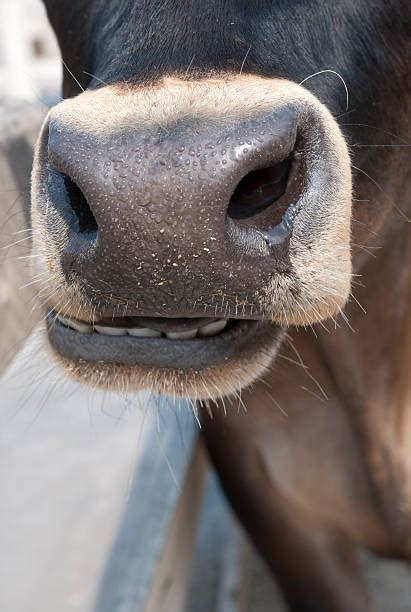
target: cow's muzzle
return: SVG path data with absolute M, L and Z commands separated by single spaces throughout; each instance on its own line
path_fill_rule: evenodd
M 343 139 L 329 112 L 305 90 L 285 81 L 243 77 L 190 83 L 170 79 L 149 90 L 109 87 L 86 93 L 53 109 L 46 121 L 37 149 L 33 186 L 33 214 L 35 244 L 50 275 L 49 336 L 55 350 L 64 360 L 79 364 L 113 364 L 118 368 L 174 371 L 200 372 L 203 379 L 208 369 L 261 361 L 262 352 L 272 358 L 284 325 L 313 323 L 334 313 L 344 304 L 349 290 L 350 262 L 349 238 L 351 189 L 348 153 Z

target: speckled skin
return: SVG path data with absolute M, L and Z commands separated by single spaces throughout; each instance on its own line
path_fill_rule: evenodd
M 45 125 L 34 175 L 35 223 L 44 223 L 42 216 L 47 208 L 47 234 L 63 259 L 62 270 L 68 283 L 83 282 L 82 292 L 102 312 L 113 307 L 110 295 L 139 315 L 200 316 L 207 314 L 260 318 L 267 315 L 285 323 L 279 291 L 275 301 L 265 295 L 274 282 L 304 299 L 312 298 L 321 311 L 321 294 L 302 295 L 303 258 L 311 257 L 313 269 L 319 258 L 326 258 L 338 239 L 342 249 L 330 264 L 343 273 L 349 273 L 350 172 L 346 147 L 331 116 L 309 93 L 290 83 L 244 77 L 193 84 L 170 80 L 149 91 L 135 92 L 132 102 L 140 111 L 129 110 L 129 93 L 110 89 L 87 93 L 53 108 Z M 280 161 L 294 149 L 304 150 L 304 169 L 298 164 L 291 182 L 295 183 L 269 213 L 261 213 L 245 224 L 235 222 L 226 215 L 230 197 L 241 178 L 254 169 Z M 83 241 L 70 230 L 73 214 L 66 201 L 60 172 L 68 173 L 80 186 L 91 206 L 99 227 L 97 236 Z M 282 212 L 297 201 L 305 204 L 294 224 L 293 237 L 284 245 L 268 246 L 262 232 L 280 221 Z M 328 282 L 343 305 L 349 286 L 349 279 L 334 278 L 330 272 Z M 199 94 L 222 109 L 215 117 L 204 117 L 204 110 L 192 104 Z M 290 303 L 286 321 L 305 320 L 307 316 Z M 115 118 L 107 131 L 107 105 Z M 321 284 L 326 285 L 328 280 L 321 269 Z M 259 108 L 252 106 L 258 91 Z M 244 107 L 238 107 L 238 95 L 242 96 Z M 130 131 L 129 124 L 142 125 Z M 48 158 L 42 157 L 46 145 Z
M 128 304 L 128 311 L 147 316 L 200 316 L 230 312 L 246 317 L 259 314 L 260 290 L 280 267 L 284 273 L 291 271 L 289 262 L 283 263 L 276 248 L 268 249 L 256 222 L 250 227 L 241 229 L 227 218 L 227 206 L 235 187 L 250 170 L 278 161 L 293 150 L 297 120 L 292 108 L 249 120 L 232 121 L 233 125 L 213 125 L 213 120 L 190 118 L 184 123 L 169 118 L 165 127 L 154 125 L 129 131 L 115 130 L 109 147 L 102 145 L 99 137 L 80 132 L 72 136 L 67 134 L 63 107 L 51 117 L 49 131 L 49 157 L 51 165 L 74 178 L 91 204 L 99 229 L 95 240 L 80 245 L 69 239 L 63 253 L 63 269 L 68 281 L 80 279 L 92 299 L 101 295 L 109 311 L 113 307 L 108 298 L 111 292 Z M 50 200 L 59 187 L 57 183 L 62 177 L 56 173 L 49 185 Z

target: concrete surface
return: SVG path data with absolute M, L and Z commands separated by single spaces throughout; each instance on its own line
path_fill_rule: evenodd
M 122 560 L 141 541 L 150 541 L 151 551 L 142 544 L 147 558 L 139 559 L 141 566 L 126 584 L 145 585 L 150 578 L 143 579 L 143 572 L 149 565 L 151 552 L 158 554 L 157 531 L 151 531 L 156 524 L 158 531 L 164 529 L 170 505 L 180 494 L 179 483 L 184 477 L 184 467 L 191 455 L 192 429 L 187 429 L 185 414 L 154 406 L 147 410 L 147 396 L 123 397 L 91 390 L 65 379 L 35 340 L 24 349 L 0 383 L 0 543 L 0 611 L 12 612 L 91 612 L 94 608 L 102 577 L 105 570 L 105 598 L 113 570 L 107 566 L 119 529 L 123 533 L 124 513 L 130 497 L 134 495 L 134 519 L 143 529 L 139 537 L 137 526 L 129 531 L 129 538 L 122 548 Z M 132 486 L 133 474 L 141 456 L 147 460 L 145 448 L 150 443 L 153 460 L 140 478 L 140 487 Z M 169 435 L 172 427 L 175 431 L 171 450 Z M 150 512 L 150 520 L 143 520 L 144 512 Z

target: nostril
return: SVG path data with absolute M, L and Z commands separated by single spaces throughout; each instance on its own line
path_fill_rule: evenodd
M 286 191 L 288 179 L 292 162 L 292 157 L 291 155 L 283 161 L 274 165 L 252 171 L 245 176 L 237 186 L 231 198 L 228 208 L 228 215 L 233 219 L 245 219 L 256 215 L 270 206 L 282 197 Z
M 69 204 L 76 217 L 78 224 L 78 233 L 97 233 L 98 227 L 96 220 L 84 194 L 76 183 L 67 175 L 63 175 L 64 185 L 68 199 Z

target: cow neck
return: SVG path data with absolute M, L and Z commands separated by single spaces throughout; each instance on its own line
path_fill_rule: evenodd
M 317 345 L 336 385 L 353 428 L 358 435 L 383 512 L 401 538 L 406 531 L 405 522 L 411 518 L 411 456 L 409 450 L 411 446 L 411 225 L 391 210 L 394 221 L 375 257 L 370 257 L 361 270 L 361 286 L 354 288 L 353 293 L 365 312 L 358 305 L 355 300 L 350 300 L 345 312 L 352 330 L 340 320 L 340 327 L 329 334 L 319 329 Z M 410 215 L 411 193 L 407 193 L 405 181 L 391 192 L 403 211 Z M 393 496 L 398 499 L 393 505 Z

